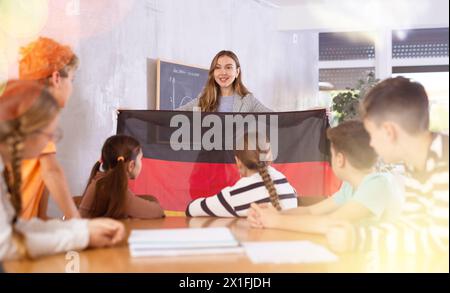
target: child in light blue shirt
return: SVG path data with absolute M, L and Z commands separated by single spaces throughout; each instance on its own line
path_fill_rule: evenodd
M 359 185 L 355 188 L 349 183 L 345 181 L 343 182 L 341 187 L 331 198 L 334 202 L 334 203 L 340 207 L 351 201 L 353 201 L 367 208 L 376 219 L 388 220 L 396 218 L 400 214 L 402 205 L 402 191 L 399 184 L 397 182 L 395 176 L 390 173 L 371 173 L 365 177 Z

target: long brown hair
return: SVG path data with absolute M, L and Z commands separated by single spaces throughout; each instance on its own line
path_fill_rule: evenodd
M 202 112 L 212 112 L 216 111 L 219 104 L 220 92 L 220 87 L 216 82 L 214 77 L 214 73 L 219 58 L 223 56 L 227 56 L 233 59 L 236 64 L 236 69 L 240 69 L 240 73 L 233 82 L 233 86 L 234 92 L 238 94 L 242 97 L 247 96 L 250 92 L 244 85 L 242 81 L 242 71 L 239 60 L 235 53 L 229 51 L 223 50 L 216 54 L 211 63 L 208 76 L 208 79 L 204 88 L 199 98 L 199 102 L 198 106 L 200 107 Z
M 5 170 L 3 175 L 5 179 L 10 195 L 10 200 L 15 212 L 12 224 L 16 222 L 21 213 L 22 208 L 21 193 L 22 178 L 21 175 L 21 163 L 23 156 L 25 138 L 30 135 L 35 133 L 49 125 L 55 118 L 59 112 L 59 107 L 56 101 L 50 93 L 46 90 L 44 86 L 32 81 L 9 81 L 0 97 L 0 107 L 3 111 L 0 116 L 0 141 L 7 145 L 9 154 L 11 157 L 11 163 Z M 18 242 L 18 246 L 21 254 L 27 254 L 23 244 L 23 235 L 14 229 L 14 238 Z
M 280 211 L 281 209 L 280 201 L 273 181 L 268 171 L 268 167 L 270 163 L 268 157 L 270 150 L 270 146 L 269 142 L 265 139 L 258 139 L 258 133 L 250 133 L 246 132 L 241 139 L 243 139 L 243 149 L 234 151 L 235 156 L 250 170 L 257 170 L 260 175 L 269 194 L 271 203 L 276 209 Z M 261 154 L 267 158 L 266 160 L 261 160 Z M 262 149 L 260 146 L 261 143 L 265 144 Z M 255 146 L 255 149 L 252 147 Z
M 135 139 L 129 136 L 123 135 L 115 135 L 108 138 L 102 147 L 101 160 L 96 162 L 91 171 L 87 186 L 90 184 L 101 167 L 106 174 L 96 182 L 94 199 L 92 209 L 90 209 L 88 217 L 92 218 L 97 217 L 109 217 L 118 219 L 126 217 L 126 209 L 128 186 L 128 182 L 127 163 L 136 159 L 141 149 L 139 142 Z

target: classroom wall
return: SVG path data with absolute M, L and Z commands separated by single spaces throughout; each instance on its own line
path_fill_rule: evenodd
M 449 23 L 449 0 L 397 0 L 393 1 L 385 0 L 342 0 L 338 1 L 328 0 L 319 1 L 313 0 L 303 0 L 291 6 L 286 6 L 280 7 L 278 17 L 278 28 L 281 30 L 324 30 L 328 31 L 363 30 L 373 30 L 385 28 L 405 29 L 418 28 L 423 28 L 448 27 Z
M 311 108 L 317 104 L 318 58 L 317 38 L 312 32 L 277 32 L 276 9 L 259 4 L 251 0 L 144 0 L 125 1 L 117 0 L 80 0 L 73 14 L 67 18 L 73 23 L 73 34 L 65 32 L 61 37 L 61 31 L 52 26 L 46 28 L 48 35 L 70 40 L 81 60 L 81 66 L 77 74 L 72 97 L 62 115 L 61 122 L 65 137 L 58 147 L 58 157 L 64 168 L 73 194 L 82 194 L 91 166 L 99 157 L 102 144 L 107 137 L 114 134 L 116 129 L 116 109 L 147 109 L 146 58 L 160 58 L 208 67 L 213 56 L 222 49 L 232 49 L 240 58 L 245 85 L 266 105 L 280 111 Z M 58 215 L 55 205 L 50 203 L 50 215 Z

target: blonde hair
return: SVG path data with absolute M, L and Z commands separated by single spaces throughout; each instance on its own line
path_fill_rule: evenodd
M 242 81 L 242 72 L 239 60 L 235 53 L 229 51 L 223 50 L 216 54 L 211 63 L 208 76 L 208 79 L 204 88 L 199 98 L 199 102 L 198 106 L 200 107 L 202 112 L 215 112 L 219 104 L 219 99 L 220 87 L 216 82 L 214 76 L 214 72 L 219 58 L 223 56 L 227 56 L 233 59 L 236 64 L 236 69 L 240 69 L 240 73 L 233 82 L 233 86 L 234 92 L 238 94 L 242 97 L 247 96 L 250 92 L 244 85 Z
M 24 142 L 27 136 L 47 126 L 55 118 L 59 111 L 58 104 L 51 94 L 46 90 L 44 86 L 35 82 L 27 81 L 9 81 L 4 91 L 0 98 L 1 106 L 5 103 L 17 115 L 6 119 L 2 118 L 0 121 L 0 141 L 8 147 L 8 151 L 11 158 L 11 164 L 6 168 L 3 174 L 11 196 L 10 200 L 15 212 L 12 224 L 15 224 L 21 212 L 22 207 L 21 194 L 21 187 L 22 183 L 21 172 L 21 162 L 23 158 Z M 26 255 L 26 250 L 23 244 L 24 238 L 22 234 L 14 229 L 14 239 L 18 244 L 19 252 Z
M 281 210 L 280 200 L 278 195 L 273 181 L 268 171 L 268 167 L 271 161 L 267 160 L 260 160 L 262 154 L 268 159 L 270 152 L 270 145 L 268 141 L 258 139 L 258 133 L 250 133 L 246 132 L 243 137 L 243 143 L 244 147 L 243 150 L 235 150 L 234 153 L 237 158 L 250 170 L 257 170 L 261 177 L 263 181 L 265 187 L 269 194 L 270 200 L 273 206 L 279 211 Z M 260 146 L 261 143 L 264 143 L 264 151 Z M 255 149 L 251 149 L 250 146 L 255 146 Z M 252 140 L 256 139 L 256 141 Z

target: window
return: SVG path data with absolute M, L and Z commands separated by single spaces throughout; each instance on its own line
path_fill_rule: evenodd
M 448 49 L 449 37 L 449 28 L 433 28 L 431 29 L 394 30 L 392 34 L 392 76 L 403 76 L 414 80 L 422 84 L 425 88 L 429 97 L 430 103 L 430 128 L 434 131 L 440 131 L 448 133 L 449 127 L 449 70 L 448 59 L 449 53 Z
M 381 66 L 387 65 L 387 69 L 381 67 L 379 74 L 384 78 L 390 76 L 392 67 L 392 76 L 404 76 L 420 82 L 426 88 L 430 101 L 430 128 L 435 131 L 449 132 L 449 53 L 448 48 L 449 28 L 429 28 L 425 29 L 394 30 L 388 31 L 387 35 L 377 35 L 381 36 L 388 36 L 388 44 L 383 46 L 377 45 L 375 36 L 381 32 L 353 32 L 319 33 L 319 79 L 320 83 L 319 96 L 321 100 L 321 106 L 329 106 L 333 96 L 349 88 L 354 88 L 360 79 L 365 80 L 369 72 L 375 73 L 380 65 L 376 63 L 378 57 L 384 62 Z
M 354 87 L 359 79 L 364 79 L 369 72 L 375 72 L 375 45 L 373 32 L 340 32 L 338 33 L 319 33 L 319 81 L 333 85 L 333 90 L 343 90 Z

